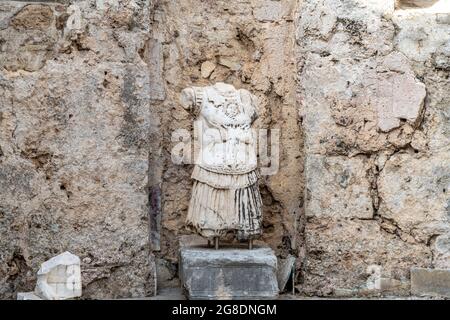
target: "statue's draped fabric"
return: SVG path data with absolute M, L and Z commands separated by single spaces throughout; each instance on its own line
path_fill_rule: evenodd
M 200 146 L 192 176 L 194 183 L 187 218 L 187 225 L 193 228 L 204 237 L 220 236 L 229 231 L 237 232 L 237 238 L 242 240 L 255 237 L 261 233 L 262 215 L 261 211 L 262 203 L 258 185 L 259 172 L 257 168 L 256 145 L 256 137 L 250 126 L 257 117 L 257 111 L 256 98 L 246 90 L 236 90 L 233 86 L 222 83 L 207 87 L 195 87 L 184 89 L 182 94 L 189 96 L 192 103 L 189 110 L 196 116 L 195 125 L 198 133 Z

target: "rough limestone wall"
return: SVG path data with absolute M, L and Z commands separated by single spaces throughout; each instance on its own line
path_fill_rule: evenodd
M 409 272 L 411 266 L 450 268 L 450 203 L 449 194 L 450 174 L 449 170 L 450 86 L 449 82 L 450 34 L 449 14 L 418 7 L 405 9 L 400 1 L 395 9 L 394 0 L 304 0 L 296 20 L 296 38 L 299 46 L 298 65 L 300 109 L 305 137 L 305 173 L 306 179 L 305 202 L 306 225 L 305 230 L 307 252 L 299 288 L 307 295 L 356 295 L 385 293 L 409 294 Z
M 176 285 L 178 237 L 185 233 L 184 221 L 190 196 L 192 166 L 172 164 L 170 153 L 175 143 L 170 138 L 175 129 L 192 129 L 192 117 L 177 103 L 180 90 L 187 86 L 212 84 L 220 80 L 254 92 L 261 100 L 260 128 L 281 128 L 280 170 L 260 181 L 264 204 L 264 240 L 274 248 L 281 259 L 291 253 L 298 257 L 299 292 L 310 295 L 347 295 L 378 294 L 382 290 L 396 294 L 409 294 L 409 267 L 414 266 L 450 268 L 449 196 L 450 58 L 448 13 L 434 10 L 430 3 L 448 1 L 382 0 L 239 0 L 235 1 L 151 0 L 61 0 L 53 2 L 0 1 L 0 235 L 0 297 L 13 298 L 16 291 L 32 290 L 39 263 L 67 249 L 82 259 L 84 296 L 94 298 L 151 295 L 155 290 L 155 262 L 149 252 L 149 239 L 157 264 L 159 286 Z
M 179 93 L 185 87 L 194 85 L 201 86 L 221 81 L 232 84 L 236 87 L 248 89 L 260 98 L 261 115 L 257 125 L 262 128 L 281 128 L 280 169 L 276 175 L 264 177 L 260 184 L 264 205 L 264 234 L 262 239 L 272 246 L 281 258 L 290 254 L 302 256 L 302 215 L 303 184 L 302 173 L 303 169 L 302 138 L 295 98 L 295 61 L 293 53 L 294 47 L 294 27 L 292 18 L 297 2 L 293 0 L 271 1 L 242 0 L 236 1 L 160 0 L 155 15 L 154 42 L 152 52 L 164 60 L 157 77 L 164 79 L 163 94 L 157 108 L 160 112 L 163 135 L 161 146 L 162 172 L 155 179 L 155 201 L 159 195 L 157 180 L 161 181 L 161 209 L 156 204 L 153 210 L 155 224 L 160 220 L 160 225 L 151 229 L 156 233 L 154 244 L 158 257 L 158 285 L 176 285 L 178 239 L 180 235 L 188 233 L 184 226 L 190 195 L 192 182 L 190 178 L 193 166 L 172 164 L 170 152 L 178 141 L 171 142 L 171 134 L 177 129 L 192 130 L 193 118 L 179 105 Z
M 143 0 L 122 1 L 114 6 L 111 1 L 84 0 L 58 3 L 34 3 L 7 1 L 0 2 L 0 264 L 0 298 L 14 298 L 16 291 L 34 290 L 35 274 L 42 262 L 66 250 L 81 257 L 82 263 L 83 296 L 89 298 L 110 298 L 150 295 L 154 290 L 154 280 L 148 240 L 148 200 L 147 181 L 149 145 L 148 134 L 155 125 L 149 106 L 152 94 L 145 48 L 151 25 L 150 20 L 151 2 Z

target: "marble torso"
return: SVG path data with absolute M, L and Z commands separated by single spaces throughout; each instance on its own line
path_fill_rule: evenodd
M 236 90 L 232 86 L 219 83 L 213 86 L 200 88 L 194 86 L 195 97 L 196 101 L 197 127 L 199 133 L 200 151 L 196 160 L 196 164 L 205 169 L 213 172 L 229 174 L 240 174 L 247 173 L 256 169 L 257 165 L 256 150 L 256 139 L 251 128 L 252 123 L 257 117 L 255 105 L 255 98 L 246 90 Z
M 185 224 L 207 238 L 224 236 L 227 232 L 235 232 L 238 239 L 252 239 L 259 236 L 262 232 L 262 202 L 259 190 L 258 181 L 259 176 L 257 168 L 256 137 L 251 127 L 257 116 L 257 108 L 256 97 L 244 89 L 237 90 L 231 85 L 219 82 L 212 86 L 202 87 L 191 87 L 183 89 L 180 96 L 181 105 L 195 116 L 195 130 L 197 143 L 195 165 L 192 175 L 193 183 L 191 199 Z

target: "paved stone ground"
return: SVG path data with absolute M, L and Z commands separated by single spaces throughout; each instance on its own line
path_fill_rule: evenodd
M 309 297 L 297 295 L 287 294 L 281 294 L 278 298 L 278 300 L 444 300 L 444 298 L 433 297 L 429 296 L 409 296 L 403 297 L 393 296 L 373 297 L 361 298 L 363 297 L 353 298 L 333 298 L 313 297 Z M 164 288 L 158 291 L 158 295 L 151 297 L 146 297 L 130 299 L 125 300 L 187 300 L 180 288 Z

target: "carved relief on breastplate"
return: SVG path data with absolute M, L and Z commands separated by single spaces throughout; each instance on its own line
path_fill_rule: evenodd
M 262 202 L 258 185 L 258 177 L 256 149 L 256 134 L 252 131 L 251 126 L 257 117 L 256 98 L 245 89 L 236 90 L 233 86 L 223 83 L 218 83 L 212 86 L 204 87 L 192 87 L 184 89 L 181 94 L 181 102 L 184 108 L 190 111 L 195 117 L 195 123 L 199 136 L 200 148 L 192 176 L 194 181 L 191 199 L 186 220 L 187 227 L 192 227 L 203 236 L 209 238 L 214 237 L 215 241 L 221 236 L 230 231 L 236 232 L 238 239 L 246 239 L 250 240 L 260 235 L 262 231 Z
M 251 125 L 257 116 L 255 104 L 255 97 L 250 94 L 247 90 L 236 90 L 233 86 L 222 83 L 215 84 L 217 85 L 202 88 L 196 87 L 191 88 L 191 92 L 195 95 L 196 104 L 193 111 L 197 118 L 196 126 L 200 135 L 200 151 L 196 160 L 196 164 L 211 171 L 221 173 L 246 173 L 255 169 L 257 165 L 256 152 L 256 138 L 251 129 Z

